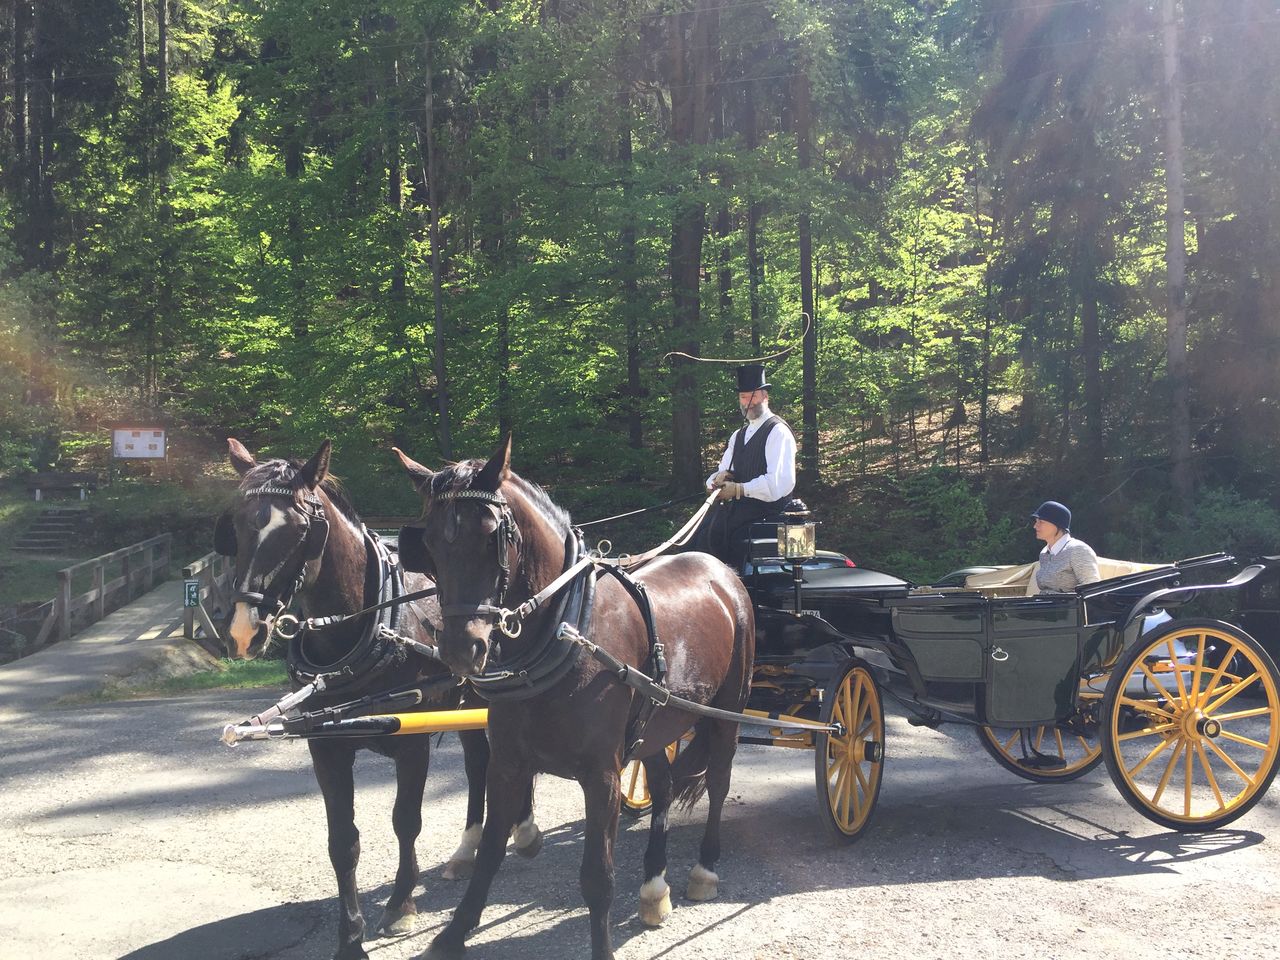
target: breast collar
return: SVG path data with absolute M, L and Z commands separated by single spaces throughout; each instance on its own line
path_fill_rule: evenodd
M 372 615 L 353 649 L 334 663 L 318 664 L 307 655 L 307 638 L 310 632 L 303 629 L 290 640 L 286 667 L 291 679 L 297 686 L 309 683 L 321 674 L 325 676 L 327 690 L 366 681 L 407 660 L 408 652 L 396 639 L 402 604 L 393 604 Z M 368 559 L 377 564 L 379 576 L 378 603 L 388 601 L 405 594 L 403 573 L 398 560 L 375 533 L 362 526 Z

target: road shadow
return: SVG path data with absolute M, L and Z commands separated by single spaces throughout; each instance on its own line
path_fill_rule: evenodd
M 324 927 L 327 921 L 336 924 L 335 901 L 314 900 L 279 905 L 213 921 L 137 949 L 122 956 L 119 960 L 172 960 L 178 956 L 192 960 L 248 960 L 270 956 L 297 945 Z

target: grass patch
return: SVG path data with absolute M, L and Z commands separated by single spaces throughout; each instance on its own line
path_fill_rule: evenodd
M 222 660 L 212 669 L 171 677 L 163 677 L 141 683 L 131 682 L 111 682 L 88 696 L 74 698 L 79 702 L 96 702 L 159 696 L 169 696 L 213 690 L 276 688 L 287 687 L 288 681 L 284 660 L 266 660 L 244 661 Z

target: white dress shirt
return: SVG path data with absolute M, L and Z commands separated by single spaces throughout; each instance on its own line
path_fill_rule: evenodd
M 744 483 L 744 496 L 768 502 L 776 501 L 788 496 L 794 491 L 796 483 L 795 459 L 796 451 L 796 441 L 790 429 L 780 421 L 773 427 L 766 440 L 765 454 L 767 473 Z M 744 443 L 750 440 L 758 430 L 772 415 L 766 403 L 762 405 L 761 417 L 749 422 L 745 428 Z M 731 436 L 719 464 L 717 472 L 730 469 L 734 448 L 739 430 Z M 715 474 L 705 481 L 708 491 Z

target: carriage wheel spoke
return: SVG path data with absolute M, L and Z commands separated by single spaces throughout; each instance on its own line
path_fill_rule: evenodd
M 1260 716 L 1269 716 L 1271 712 L 1268 707 L 1259 707 L 1257 708 L 1247 709 L 1228 714 L 1216 715 L 1214 718 L 1221 722 L 1232 720 L 1237 720 Z
M 1172 636 L 1168 639 L 1167 646 L 1170 656 L 1170 665 L 1174 672 L 1177 688 L 1179 692 L 1179 700 L 1183 702 L 1187 701 L 1188 697 L 1186 684 L 1183 675 L 1182 665 L 1179 661 Z
M 1199 694 L 1196 705 L 1201 707 L 1222 689 L 1218 686 L 1226 672 L 1237 648 L 1234 643 L 1222 660 L 1203 691 Z
M 1193 781 L 1193 750 L 1189 741 L 1184 751 L 1185 757 L 1184 802 L 1184 816 L 1189 818 L 1191 814 L 1192 791 Z
M 1123 696 L 1119 698 L 1119 704 L 1131 706 L 1142 711 L 1143 713 L 1152 714 L 1172 721 L 1177 719 L 1174 713 L 1163 709 L 1154 705 L 1151 701 L 1139 700 Z
M 1208 740 L 1208 745 L 1234 772 L 1238 776 L 1252 787 L 1256 785 L 1256 779 L 1243 771 L 1233 758 L 1223 751 L 1214 740 Z
M 1225 810 L 1226 808 L 1219 785 L 1211 768 L 1206 754 L 1204 748 L 1203 742 L 1197 741 L 1194 745 L 1201 764 L 1218 804 L 1218 810 Z
M 1146 663 L 1140 661 L 1138 665 L 1142 671 L 1165 699 L 1170 702 L 1174 702 L 1178 699 L 1170 694 L 1165 688 L 1161 682 L 1149 668 Z
M 1162 734 L 1169 730 L 1177 728 L 1178 724 L 1170 722 L 1136 731 L 1130 731 L 1116 736 L 1116 741 L 1124 741 L 1149 736 Z
M 1170 739 L 1165 739 L 1145 756 L 1138 764 L 1133 767 L 1126 770 L 1126 772 L 1131 778 L 1135 776 L 1163 751 L 1174 744 L 1177 741 Z
M 1262 676 L 1256 671 L 1248 677 L 1232 685 L 1228 692 L 1203 708 L 1203 712 L 1207 715 L 1218 709 L 1256 681 Z
M 1243 736 L 1229 731 L 1224 730 L 1220 735 L 1221 737 L 1259 750 L 1266 751 L 1269 745 Z
M 1155 792 L 1151 799 L 1152 804 L 1158 804 L 1160 799 L 1164 792 L 1181 756 L 1185 743 L 1180 737 L 1174 743 L 1176 744 L 1173 757 L 1170 760 Z

